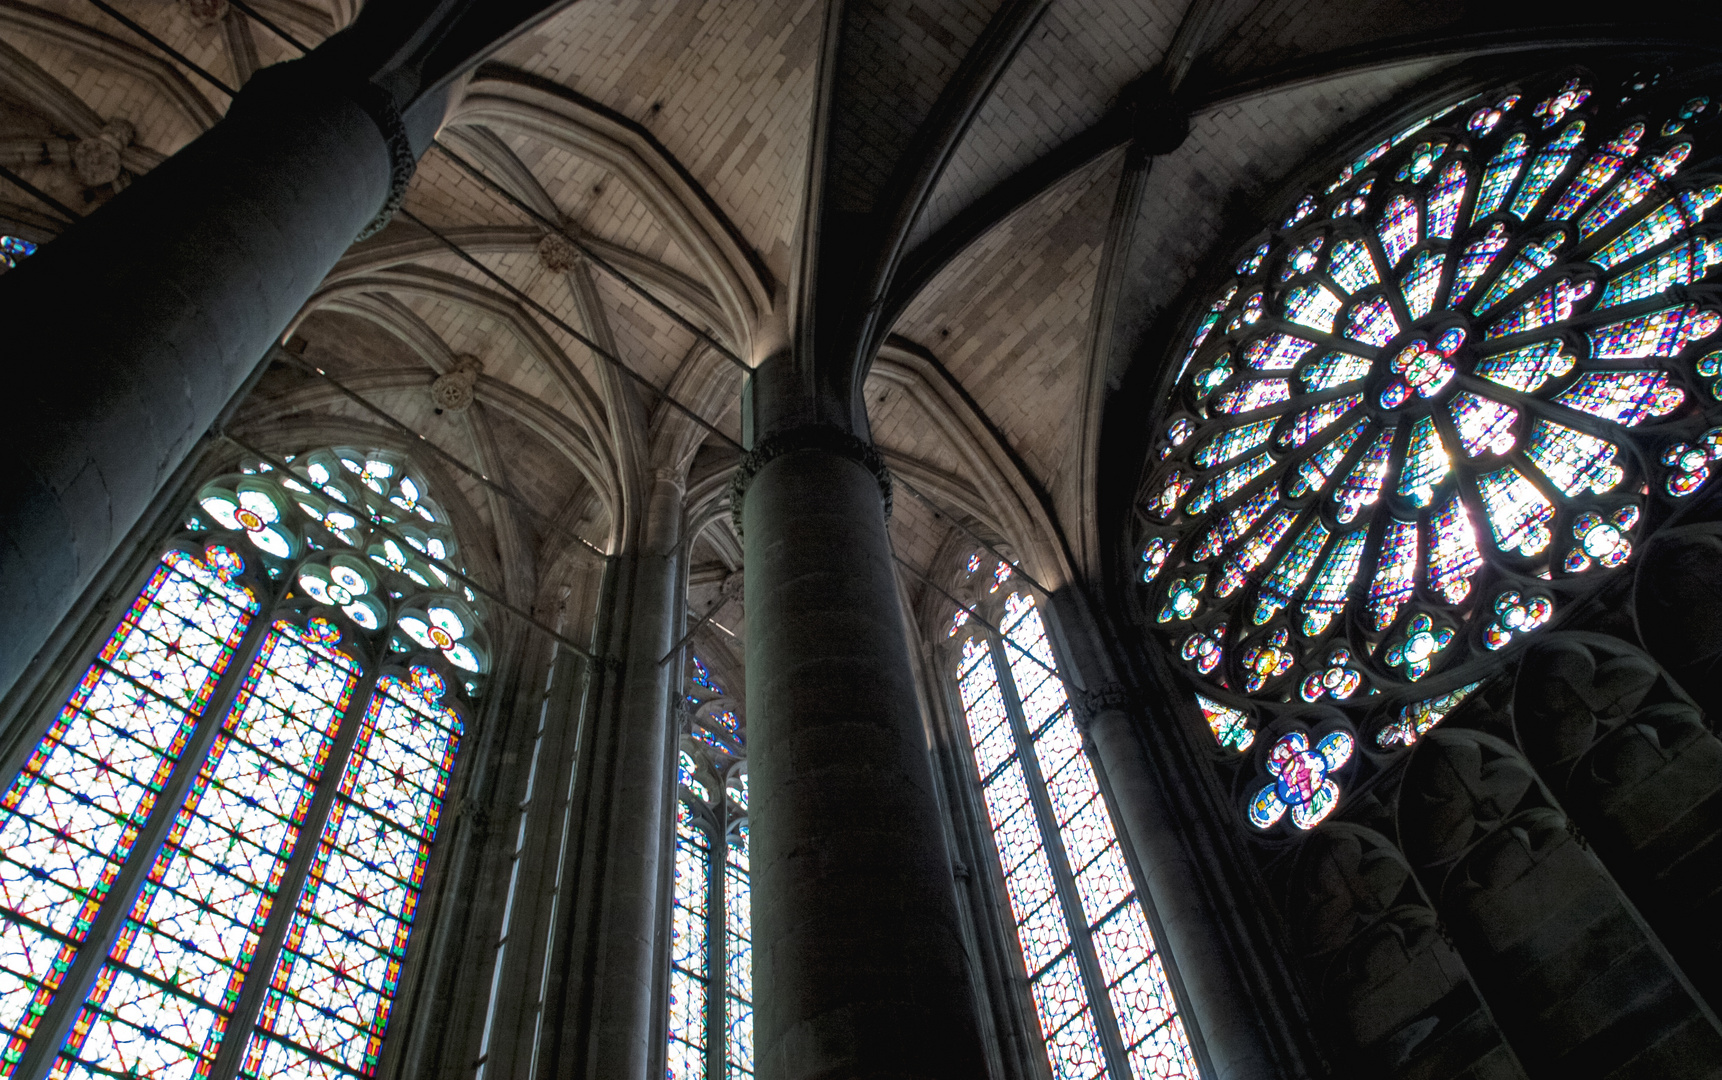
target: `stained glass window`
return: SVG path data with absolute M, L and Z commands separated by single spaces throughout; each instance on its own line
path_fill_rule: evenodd
M 453 535 L 426 501 L 405 508 L 389 501 L 406 483 L 422 493 L 423 479 L 400 458 L 321 450 L 285 468 L 259 461 L 204 486 L 186 531 L 172 542 L 0 802 L 0 1077 L 374 1076 L 465 724 L 466 685 L 482 678 L 487 656 L 476 598 L 433 592 L 440 579 L 422 562 L 423 582 L 364 557 L 368 544 L 392 532 L 414 548 L 435 541 L 440 563 L 454 551 Z M 337 501 L 353 510 L 335 523 L 307 465 L 340 462 L 341 455 L 391 466 Z M 462 621 L 428 645 L 401 630 L 407 611 L 447 611 Z
M 1499 88 L 1406 134 L 1373 142 L 1327 183 L 1296 194 L 1268 228 L 1240 247 L 1251 259 L 1219 289 L 1224 297 L 1263 295 L 1259 317 L 1207 336 L 1190 361 L 1209 381 L 1174 380 L 1160 413 L 1189 421 L 1189 446 L 1149 460 L 1145 492 L 1175 475 L 1186 487 L 1165 512 L 1140 516 L 1133 549 L 1155 551 L 1156 575 L 1143 578 L 1142 611 L 1188 679 L 1221 754 L 1248 754 L 1260 772 L 1257 823 L 1278 830 L 1310 827 L 1344 798 L 1346 770 L 1374 767 L 1352 754 L 1322 756 L 1323 730 L 1266 744 L 1234 737 L 1285 702 L 1322 700 L 1348 716 L 1349 734 L 1378 752 L 1408 746 L 1458 702 L 1448 690 L 1475 682 L 1613 573 L 1629 566 L 1645 535 L 1706 484 L 1722 458 L 1722 361 L 1722 311 L 1711 294 L 1722 275 L 1722 245 L 1710 234 L 1722 184 L 1682 168 L 1716 154 L 1714 110 L 1689 108 L 1690 88 L 1663 99 L 1598 92 L 1584 78 Z M 1221 357 L 1271 359 L 1258 368 Z M 1239 448 L 1223 459 L 1203 448 Z
M 678 761 L 674 832 L 674 881 L 669 929 L 671 946 L 667 1038 L 667 1077 L 671 1080 L 744 1080 L 753 1076 L 753 1004 L 751 970 L 751 901 L 748 848 L 746 733 L 737 705 L 725 696 L 704 660 L 689 658 L 687 706 Z
M 37 245 L 21 238 L 8 235 L 0 235 L 0 272 L 16 266 L 18 261 L 36 252 Z
M 956 680 L 977 779 L 996 846 L 1004 886 L 1052 1076 L 1122 1080 L 1200 1076 L 1156 944 L 1117 835 L 1113 815 L 1099 787 L 1035 602 L 1024 592 L 1010 592 L 996 606 L 1001 636 L 973 622 L 954 657 Z M 1229 729 L 1226 737 L 1247 743 L 1254 735 L 1242 723 Z

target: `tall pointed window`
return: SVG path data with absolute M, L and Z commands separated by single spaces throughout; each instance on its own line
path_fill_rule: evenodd
M 465 696 L 476 691 L 487 661 L 476 596 L 454 591 L 454 540 L 416 473 L 394 455 L 328 449 L 299 457 L 285 473 L 262 461 L 205 486 L 187 530 L 168 547 L 66 703 L 0 794 L 0 1077 L 362 1077 L 374 1074 L 464 727 Z
M 1135 526 L 1141 611 L 1195 687 L 1195 703 L 1224 754 L 1255 775 L 1238 786 L 1247 820 L 1284 838 L 1317 826 L 1375 771 L 1397 759 L 1521 648 L 1621 577 L 1651 532 L 1679 518 L 1722 463 L 1722 307 L 1716 302 L 1722 247 L 1713 226 L 1722 183 L 1696 166 L 1715 157 L 1717 109 L 1709 96 L 1637 78 L 1613 92 L 1580 76 L 1504 86 L 1455 102 L 1349 154 L 1325 182 L 1288 198 L 1284 213 L 1244 246 L 1171 357 Z
M 1035 601 L 1027 593 L 1007 588 L 1010 567 L 974 557 L 968 563 L 968 577 L 991 588 L 980 607 L 1003 633 L 995 633 L 964 612 L 957 613 L 948 633 L 960 649 L 955 658 L 957 682 L 975 769 L 988 815 L 1032 998 L 1053 1076 L 1060 1080 L 1105 1077 L 1118 1080 L 1200 1076 L 1108 805 L 1087 755 Z
M 678 761 L 669 989 L 667 1075 L 673 1080 L 747 1080 L 753 1076 L 751 896 L 748 857 L 747 785 L 744 724 L 703 660 L 693 657 L 684 707 L 684 724 Z

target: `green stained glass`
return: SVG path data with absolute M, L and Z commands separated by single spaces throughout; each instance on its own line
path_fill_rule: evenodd
M 1450 458 L 1432 418 L 1420 417 L 1413 425 L 1398 485 L 1398 493 L 1420 508 L 1429 506 L 1434 498 L 1434 489 L 1448 476 L 1451 467 Z
M 1542 240 L 1526 244 L 1515 258 L 1493 283 L 1473 309 L 1474 314 L 1481 316 L 1532 279 L 1554 264 L 1557 251 L 1564 245 L 1564 234 L 1556 233 Z
M 1549 380 L 1563 376 L 1572 370 L 1574 359 L 1559 340 L 1552 340 L 1525 346 L 1516 350 L 1489 357 L 1477 365 L 1475 373 L 1506 388 L 1526 393 L 1536 390 Z
M 1353 294 L 1379 283 L 1381 279 L 1365 241 L 1353 239 L 1339 242 L 1334 247 L 1330 258 L 1329 273 L 1335 282 L 1348 293 Z
M 1224 563 L 1215 590 L 1216 596 L 1222 599 L 1237 591 L 1257 569 L 1264 565 L 1275 548 L 1290 530 L 1297 516 L 1296 511 L 1282 507 L 1274 511 L 1257 531 L 1242 543 Z
M 1298 464 L 1292 477 L 1287 486 L 1288 495 L 1296 498 L 1313 491 L 1322 490 L 1344 457 L 1361 437 L 1367 425 L 1367 421 L 1360 421 L 1330 441 L 1318 451 Z
M 1516 468 L 1510 467 L 1477 477 L 1478 490 L 1498 548 L 1504 552 L 1514 552 L 1526 556 L 1535 556 L 1545 550 L 1552 541 L 1551 524 L 1555 515 L 1555 506 Z
M 1252 618 L 1253 622 L 1260 625 L 1291 604 L 1319 558 L 1331 534 L 1318 517 L 1314 517 L 1260 586 Z
M 1327 390 L 1354 382 L 1363 378 L 1370 372 L 1374 362 L 1351 353 L 1332 352 L 1305 367 L 1299 378 L 1305 389 L 1311 391 Z
M 1585 128 L 1585 121 L 1579 120 L 1574 122 L 1555 140 L 1543 148 L 1533 160 L 1522 185 L 1509 206 L 1509 212 L 1523 220 L 1528 220 L 1549 189 L 1576 156 Z
M 1597 303 L 1598 309 L 1629 303 L 1662 293 L 1673 286 L 1690 284 L 1704 277 L 1713 266 L 1722 265 L 1722 238 L 1701 237 L 1666 252 L 1657 257 L 1611 279 Z
M 1484 172 L 1472 218 L 1473 224 L 1496 212 L 1504 202 L 1507 194 L 1523 165 L 1527 150 L 1528 140 L 1524 134 L 1516 134 L 1510 138 L 1492 159 Z
M 1440 252 L 1425 251 L 1418 254 L 1400 284 L 1408 309 L 1413 319 L 1420 319 L 1432 312 L 1440 283 L 1444 257 Z
M 1371 619 L 1372 628 L 1378 632 L 1385 630 L 1393 621 L 1399 610 L 1412 595 L 1418 554 L 1418 528 L 1416 523 L 1389 518 L 1386 523 L 1376 561 L 1376 570 L 1369 587 L 1366 607 Z
M 1325 632 L 1335 617 L 1344 611 L 1352 584 L 1360 569 L 1366 537 L 1365 530 L 1358 530 L 1338 536 L 1320 568 L 1301 607 L 1303 634 L 1313 637 Z
M 1277 421 L 1270 419 L 1239 426 L 1228 430 L 1210 440 L 1195 452 L 1193 459 L 1199 466 L 1208 467 L 1229 461 L 1261 445 L 1267 441 Z

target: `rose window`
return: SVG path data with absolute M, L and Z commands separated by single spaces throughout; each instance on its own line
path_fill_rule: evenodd
M 1144 584 L 1143 611 L 1201 695 L 1202 709 L 1221 744 L 1242 752 L 1255 742 L 1237 733 L 1316 702 L 1345 712 L 1372 753 L 1409 745 L 1455 705 L 1450 697 L 1629 564 L 1647 532 L 1664 524 L 1705 487 L 1722 456 L 1722 230 L 1705 222 L 1722 213 L 1722 176 L 1703 169 L 1714 155 L 1716 105 L 1689 87 L 1657 97 L 1609 92 L 1609 83 L 1583 77 L 1501 88 L 1462 100 L 1364 149 L 1324 185 L 1290 198 L 1284 216 L 1247 245 L 1180 341 L 1139 499 L 1138 578 Z

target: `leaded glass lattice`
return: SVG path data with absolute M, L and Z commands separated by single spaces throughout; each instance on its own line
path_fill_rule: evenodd
M 477 597 L 455 584 L 454 539 L 415 469 L 396 455 L 325 449 L 285 462 L 259 461 L 205 484 L 183 532 L 155 565 L 81 681 L 0 798 L 0 1077 L 367 1077 L 375 1074 L 464 726 L 464 695 L 488 666 Z M 419 616 L 448 640 L 416 635 L 404 624 Z M 386 542 L 423 554 L 391 565 Z
M 1677 116 L 1692 87 L 1657 98 L 1608 92 L 1589 74 L 1540 83 L 1503 87 L 1457 102 L 1372 145 L 1324 189 L 1291 195 L 1291 212 L 1243 250 L 1267 249 L 1253 273 L 1235 269 L 1201 306 L 1211 328 L 1178 344 L 1184 366 L 1153 422 L 1156 432 L 1183 424 L 1182 445 L 1154 444 L 1144 482 L 1137 547 L 1145 557 L 1143 610 L 1205 701 L 1234 709 L 1250 726 L 1307 687 L 1355 686 L 1355 693 L 1323 696 L 1375 752 L 1409 745 L 1457 703 L 1449 699 L 1626 563 L 1645 533 L 1665 523 L 1710 476 L 1710 446 L 1721 446 L 1722 307 L 1716 285 L 1722 253 L 1707 224 L 1722 201 L 1722 177 L 1684 167 L 1715 154 L 1715 115 Z M 1290 770 L 1321 759 L 1342 788 L 1349 754 L 1320 756 L 1313 731 L 1298 745 L 1254 746 L 1266 779 L 1270 752 Z M 1333 792 L 1319 808 L 1288 788 L 1290 814 L 1258 814 L 1306 828 L 1332 809 Z M 1499 606 L 1538 613 L 1503 631 Z M 1241 319 L 1236 297 L 1259 297 L 1257 316 Z M 1249 447 L 1240 460 L 1201 452 L 1208 447 Z M 1240 753 L 1253 744 L 1215 730 L 1220 744 Z M 1293 354 L 1280 344 L 1289 334 L 1309 344 Z M 1270 370 L 1250 362 L 1259 355 L 1284 358 Z M 1273 666 L 1249 665 L 1275 649 Z M 1193 634 L 1211 645 L 1192 654 Z
M 684 716 L 677 765 L 674 846 L 674 881 L 670 919 L 670 957 L 666 1075 L 673 1080 L 749 1080 L 753 1074 L 753 1028 L 751 886 L 748 853 L 746 731 L 739 702 L 727 696 L 705 659 L 690 654 L 683 702 Z
M 1106 799 L 1085 750 L 1040 614 L 1028 594 L 1009 591 L 997 609 L 1002 637 L 971 622 L 954 625 L 956 683 L 969 743 L 1040 1030 L 1054 1078 L 1198 1077 L 1199 1073 Z

